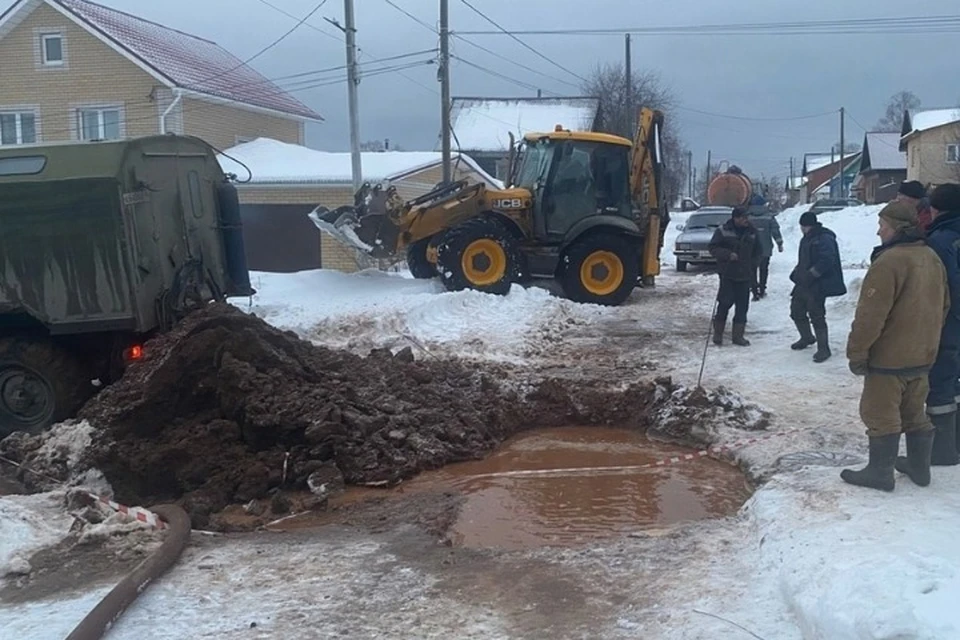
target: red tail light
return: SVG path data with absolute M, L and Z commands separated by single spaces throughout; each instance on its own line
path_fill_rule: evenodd
M 125 350 L 124 355 L 125 361 L 130 362 L 137 361 L 143 358 L 143 349 L 141 345 L 135 345 Z

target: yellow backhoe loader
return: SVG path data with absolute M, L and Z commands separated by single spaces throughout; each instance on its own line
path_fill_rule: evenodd
M 634 141 L 602 133 L 563 130 L 560 126 L 548 133 L 528 133 L 517 147 L 511 144 L 510 175 L 503 190 L 461 181 L 440 187 L 416 199 L 404 201 L 392 186 L 364 184 L 355 197 L 355 205 L 330 210 L 320 206 L 309 215 L 318 228 L 380 260 L 405 256 L 411 273 L 418 278 L 439 277 L 449 290 L 473 289 L 505 295 L 513 283 L 536 278 L 557 278 L 568 298 L 578 302 L 614 305 L 624 303 L 638 283 L 651 284 L 658 273 L 662 218 L 667 214 L 661 191 L 662 165 L 660 135 L 664 118 L 661 112 L 643 108 Z

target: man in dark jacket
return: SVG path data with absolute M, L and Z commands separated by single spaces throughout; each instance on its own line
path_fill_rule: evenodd
M 762 248 L 762 254 L 758 261 L 758 273 L 755 279 L 753 294 L 753 301 L 758 301 L 766 296 L 766 290 L 769 272 L 769 266 L 773 251 L 774 243 L 777 245 L 779 252 L 783 252 L 783 240 L 779 224 L 774 215 L 764 208 L 756 208 L 750 212 L 750 222 L 757 230 Z
M 926 231 L 932 219 L 932 214 L 926 188 L 921 182 L 914 180 L 901 183 L 895 200 L 916 208 L 918 219 L 918 226 L 921 231 Z
M 816 214 L 808 211 L 801 215 L 800 224 L 803 235 L 798 249 L 798 263 L 789 277 L 795 284 L 791 294 L 791 314 L 801 338 L 790 346 L 795 350 L 801 350 L 814 344 L 818 347 L 813 357 L 814 362 L 824 362 L 832 355 L 829 345 L 829 337 L 825 314 L 825 298 L 845 295 L 846 291 L 836 237 L 833 231 L 824 227 L 817 219 Z
M 950 466 L 958 464 L 957 443 L 957 404 L 960 393 L 958 382 L 960 375 L 960 184 L 945 184 L 936 188 L 930 198 L 932 220 L 927 230 L 927 243 L 938 255 L 945 267 L 951 299 L 950 310 L 940 336 L 939 348 L 936 361 L 929 374 L 930 391 L 926 403 L 926 409 L 935 428 L 932 457 L 932 464 L 936 466 Z M 904 465 L 905 459 L 898 462 L 898 468 Z
M 851 484 L 888 491 L 895 488 L 895 466 L 921 486 L 929 485 L 933 428 L 924 407 L 929 391 L 928 375 L 936 359 L 941 332 L 950 307 L 950 298 L 945 269 L 936 253 L 923 240 L 923 234 L 917 226 L 916 208 L 895 201 L 881 209 L 879 232 L 882 242 L 873 252 L 869 269 L 863 280 L 854 320 L 848 337 L 847 354 L 851 372 L 865 377 L 859 410 L 869 438 L 869 460 L 866 468 L 856 471 L 848 469 L 841 472 L 842 479 Z M 905 461 L 896 465 L 901 432 L 906 434 L 907 456 Z
M 727 318 L 730 309 L 735 306 L 735 311 L 732 328 L 732 342 L 739 346 L 749 346 L 750 342 L 744 338 L 751 289 L 753 285 L 758 261 L 763 252 L 757 231 L 750 223 L 746 209 L 734 208 L 730 219 L 715 231 L 709 246 L 710 252 L 717 261 L 717 268 L 720 278 L 720 285 L 717 297 L 718 304 L 713 329 L 713 341 L 717 346 L 722 345 Z

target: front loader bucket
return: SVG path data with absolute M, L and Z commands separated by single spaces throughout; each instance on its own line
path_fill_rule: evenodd
M 378 259 L 389 258 L 395 255 L 401 228 L 393 222 L 387 211 L 389 194 L 379 190 L 371 191 L 366 187 L 357 194 L 355 206 L 341 206 L 333 210 L 320 206 L 310 213 L 309 217 L 319 229 L 345 244 Z

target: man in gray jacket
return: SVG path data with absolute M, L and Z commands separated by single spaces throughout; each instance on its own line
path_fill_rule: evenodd
M 775 217 L 768 209 L 751 207 L 750 214 L 750 222 L 756 228 L 762 248 L 762 253 L 759 257 L 757 265 L 758 274 L 755 274 L 753 286 L 753 301 L 758 301 L 766 296 L 766 288 L 769 271 L 769 266 L 773 251 L 774 243 L 776 243 L 779 252 L 783 252 L 783 240 L 779 224 Z

